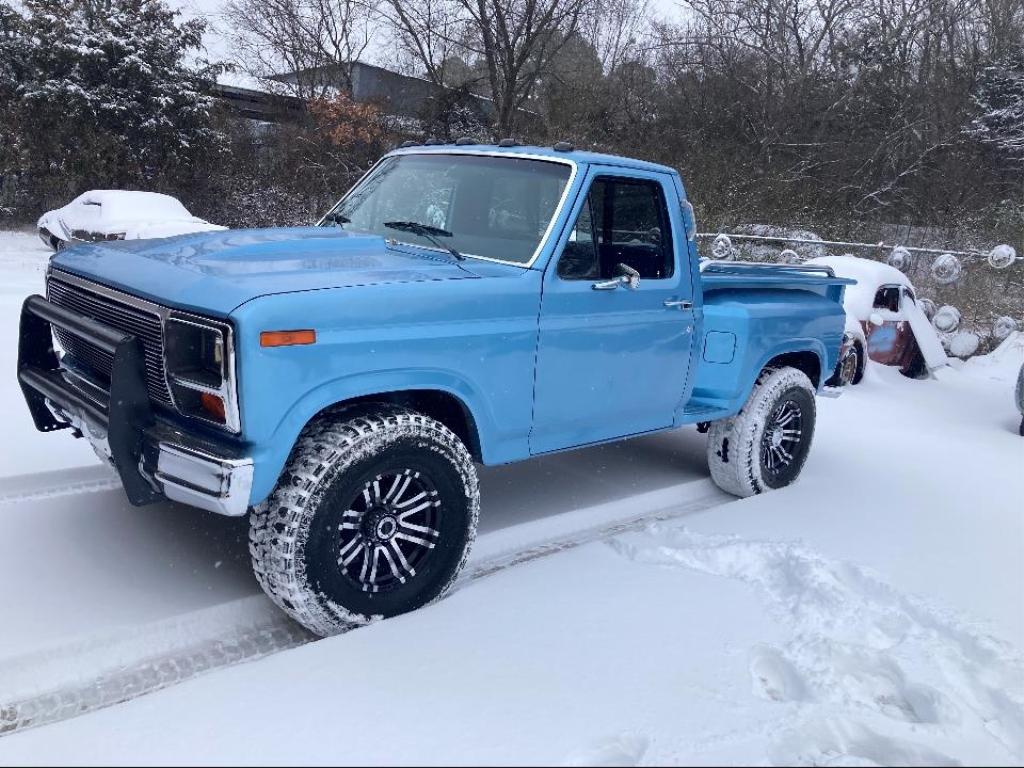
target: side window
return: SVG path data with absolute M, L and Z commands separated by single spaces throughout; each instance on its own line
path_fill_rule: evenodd
M 611 177 L 598 177 L 593 183 L 558 265 L 558 275 L 564 279 L 609 279 L 621 274 L 619 265 L 624 264 L 636 270 L 642 279 L 663 279 L 673 276 L 674 266 L 670 221 L 662 185 L 654 181 Z
M 900 304 L 900 294 L 901 290 L 900 286 L 889 285 L 882 286 L 877 290 L 873 305 L 874 308 L 883 309 L 893 312 L 898 312 Z

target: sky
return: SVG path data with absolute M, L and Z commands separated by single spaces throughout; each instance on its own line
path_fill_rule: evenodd
M 221 13 L 225 0 L 165 0 L 171 7 L 180 10 L 186 17 L 203 17 L 208 21 L 209 27 L 204 40 L 206 45 L 208 58 L 217 61 L 229 60 L 231 56 L 230 47 L 222 31 L 223 25 Z M 657 18 L 666 19 L 681 17 L 681 0 L 649 0 L 652 11 Z M 372 63 L 382 63 L 380 52 L 381 43 L 379 42 L 369 49 L 365 58 Z

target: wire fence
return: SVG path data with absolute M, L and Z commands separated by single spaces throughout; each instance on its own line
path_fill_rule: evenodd
M 975 250 L 938 249 L 934 248 L 904 246 L 897 243 L 887 243 L 883 241 L 875 243 L 824 240 L 783 236 L 754 235 L 724 232 L 714 232 L 710 233 L 697 233 L 696 238 L 703 239 L 727 237 L 730 241 L 735 240 L 770 242 L 790 244 L 801 244 L 826 247 L 847 248 L 857 248 L 875 250 L 881 255 L 886 251 L 890 252 L 898 248 L 913 254 L 930 255 L 950 254 L 958 257 L 988 259 L 990 254 Z

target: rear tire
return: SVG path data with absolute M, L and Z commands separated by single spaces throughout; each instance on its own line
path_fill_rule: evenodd
M 867 362 L 867 357 L 866 352 L 862 345 L 857 341 L 854 346 L 857 353 L 857 363 L 856 370 L 852 379 L 851 384 L 856 385 L 860 384 L 863 379 Z
M 853 341 L 839 360 L 833 373 L 826 383 L 826 386 L 835 387 L 844 387 L 859 383 L 863 376 L 863 352 L 858 342 Z
M 479 510 L 478 480 L 472 458 L 459 438 L 438 420 L 407 410 L 380 404 L 359 412 L 347 411 L 314 422 L 299 439 L 275 491 L 251 513 L 250 550 L 257 579 L 270 598 L 301 625 L 322 636 L 423 607 L 447 594 L 466 561 L 475 536 Z
M 707 446 L 707 455 L 713 481 L 724 491 L 739 497 L 747 497 L 789 485 L 797 479 L 807 458 L 813 437 L 816 415 L 813 385 L 804 373 L 790 366 L 777 369 L 767 368 L 760 375 L 747 402 L 736 416 L 711 423 Z

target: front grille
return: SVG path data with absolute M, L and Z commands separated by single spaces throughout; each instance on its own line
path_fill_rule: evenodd
M 172 402 L 165 376 L 163 326 L 160 315 L 131 305 L 114 296 L 103 293 L 101 287 L 94 291 L 52 275 L 47 282 L 48 299 L 54 304 L 76 312 L 116 329 L 136 336 L 143 344 L 145 361 L 145 376 L 148 392 L 152 401 L 169 406 Z M 75 365 L 96 378 L 109 387 L 112 364 L 112 356 L 99 348 L 54 326 L 55 336 L 66 354 Z

